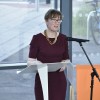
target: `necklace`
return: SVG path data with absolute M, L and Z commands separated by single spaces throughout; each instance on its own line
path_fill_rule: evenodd
M 44 30 L 44 34 L 48 42 L 52 45 L 57 41 L 57 33 L 55 39 L 53 42 L 50 41 L 48 35 L 47 37 L 47 32 L 48 31 Z

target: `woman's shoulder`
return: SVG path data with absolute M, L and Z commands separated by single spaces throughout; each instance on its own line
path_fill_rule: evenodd
M 67 38 L 68 37 L 64 34 L 61 33 L 60 32 L 59 37 L 63 38 Z
M 69 39 L 68 38 L 65 34 L 61 33 L 60 32 L 59 36 L 61 39 L 65 41 Z
M 33 35 L 32 39 L 33 39 L 37 40 L 41 38 L 42 34 L 43 33 L 40 33 Z
M 38 42 L 38 41 L 41 37 L 41 33 L 39 33 L 34 35 L 33 35 L 31 40 L 31 44 L 32 43 Z
M 36 38 L 42 37 L 41 36 L 42 33 L 39 33 L 34 35 L 32 36 Z

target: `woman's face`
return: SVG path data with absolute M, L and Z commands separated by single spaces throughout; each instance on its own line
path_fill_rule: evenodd
M 59 16 L 57 17 L 46 20 L 46 24 L 48 29 L 52 31 L 57 32 L 59 30 L 60 26 L 60 25 L 62 21 Z

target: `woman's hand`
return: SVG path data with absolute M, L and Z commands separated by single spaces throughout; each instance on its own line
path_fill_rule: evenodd
M 64 64 L 63 68 L 62 66 L 59 72 L 61 72 L 65 70 L 67 66 Z M 63 62 L 67 63 L 71 61 L 69 60 L 68 58 L 67 60 L 63 60 L 60 62 L 65 63 Z
M 59 72 L 61 72 L 65 70 L 66 68 L 66 66 L 63 66 L 60 70 Z
M 27 66 L 35 65 L 42 64 L 42 62 L 41 62 L 36 59 L 32 58 L 28 58 L 27 62 Z

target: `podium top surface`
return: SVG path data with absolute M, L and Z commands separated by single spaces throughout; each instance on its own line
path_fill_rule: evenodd
M 67 65 L 69 63 L 63 62 L 58 62 L 56 63 L 46 63 L 40 64 L 40 63 L 36 65 L 31 65 L 25 68 L 21 71 L 18 73 L 36 73 L 37 72 L 39 68 L 47 67 L 48 71 L 48 72 L 52 72 L 56 71 L 62 67 Z

